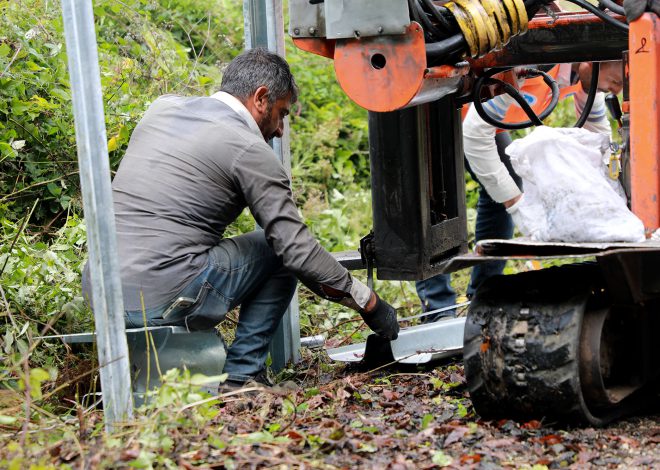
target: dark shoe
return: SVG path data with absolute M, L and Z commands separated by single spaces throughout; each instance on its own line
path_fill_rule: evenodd
M 273 382 L 268 378 L 267 371 L 263 370 L 252 378 L 244 381 L 231 380 L 229 379 L 219 385 L 218 394 L 224 394 L 237 391 L 244 389 L 253 389 L 248 392 L 255 392 L 264 390 L 272 386 Z
M 296 391 L 300 389 L 298 385 L 291 381 L 286 381 L 276 384 L 269 378 L 266 371 L 264 370 L 251 379 L 242 382 L 238 381 L 228 380 L 221 384 L 218 389 L 218 395 L 236 392 L 236 394 L 242 393 L 240 391 L 244 390 L 246 394 L 255 395 L 259 393 L 266 392 L 277 394 L 288 394 Z

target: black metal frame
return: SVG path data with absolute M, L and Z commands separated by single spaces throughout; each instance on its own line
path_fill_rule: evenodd
M 461 118 L 460 111 L 452 95 L 437 101 L 407 109 L 386 113 L 369 112 L 369 127 L 375 260 L 379 279 L 415 280 L 428 278 L 440 271 L 439 263 L 453 256 L 467 251 L 467 232 Z

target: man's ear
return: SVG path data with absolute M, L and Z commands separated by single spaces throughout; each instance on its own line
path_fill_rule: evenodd
M 268 88 L 264 86 L 258 87 L 253 96 L 253 101 L 255 109 L 260 113 L 265 113 L 268 107 L 268 96 L 269 92 Z

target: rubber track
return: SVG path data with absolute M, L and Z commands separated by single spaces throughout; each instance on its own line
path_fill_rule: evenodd
M 490 278 L 477 292 L 472 302 L 466 323 L 464 342 L 464 360 L 469 392 L 476 410 L 484 419 L 503 418 L 559 420 L 573 422 L 587 422 L 593 425 L 603 425 L 614 416 L 598 417 L 590 413 L 582 395 L 579 374 L 579 343 L 582 318 L 591 293 L 600 291 L 602 280 L 598 267 L 592 264 L 579 264 Z

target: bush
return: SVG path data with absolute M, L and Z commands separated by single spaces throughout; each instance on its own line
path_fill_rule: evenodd
M 0 201 L 5 203 L 4 215 L 14 219 L 22 218 L 35 200 L 39 201 L 32 216 L 31 224 L 49 226 L 70 208 L 81 211 L 71 99 L 60 7 L 59 3 L 42 0 L 16 0 L 2 3 L 0 50 L 0 119 Z M 231 1 L 153 0 L 132 0 L 125 2 L 101 0 L 94 5 L 111 168 L 116 169 L 134 127 L 151 101 L 163 93 L 208 93 L 219 82 L 221 65 L 236 55 L 242 31 L 239 11 Z

